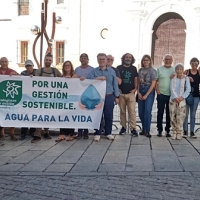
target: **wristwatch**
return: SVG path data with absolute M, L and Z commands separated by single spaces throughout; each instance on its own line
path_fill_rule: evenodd
M 114 98 L 119 98 L 119 96 L 118 96 Z

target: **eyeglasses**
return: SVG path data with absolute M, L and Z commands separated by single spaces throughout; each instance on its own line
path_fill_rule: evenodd
M 143 61 L 151 61 L 147 59 L 145 60 L 145 59 Z
M 32 67 L 32 65 L 27 65 L 24 67 Z
M 198 65 L 200 63 L 196 62 L 191 62 L 191 65 Z
M 106 60 L 110 60 L 112 61 L 114 60 L 109 58 Z

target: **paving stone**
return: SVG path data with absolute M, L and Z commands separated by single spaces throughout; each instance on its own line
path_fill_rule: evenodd
M 82 163 L 77 163 L 71 170 L 71 172 L 83 172 L 81 173 L 86 172 L 93 172 L 97 171 L 98 167 L 99 167 L 99 163 L 88 163 L 80 162 Z
M 103 171 L 110 172 L 117 171 L 115 172 L 121 171 L 125 171 L 125 164 L 101 164 L 99 167 L 98 171 Z
M 150 141 L 149 138 L 145 137 L 141 137 L 143 136 L 139 137 L 133 137 L 131 141 L 131 144 L 134 145 L 150 145 Z
M 43 156 L 38 157 L 20 169 L 19 171 L 29 171 L 33 172 L 35 171 L 39 172 L 37 171 L 41 172 L 45 170 L 46 170 L 46 169 L 49 165 L 53 163 L 53 161 L 57 158 L 54 156 L 55 157 L 51 156 L 45 156 L 41 155 Z
M 195 172 L 200 171 L 200 157 L 179 157 L 179 159 L 185 171 L 193 171 Z
M 156 160 L 157 157 L 166 157 L 164 158 L 171 157 L 176 157 L 176 154 L 174 150 L 152 150 L 152 155 L 155 160 Z
M 22 144 L 23 143 L 25 142 L 22 141 L 12 141 L 2 146 L 0 144 L 0 150 L 6 150 L 7 151 L 13 149 L 18 146 Z
M 108 149 L 108 145 L 107 147 L 103 147 L 103 149 L 101 146 L 93 147 L 95 146 L 90 146 L 84 153 L 84 155 L 104 155 Z
M 66 163 L 70 164 L 71 163 L 75 163 L 79 160 L 82 155 L 83 155 L 84 151 L 69 151 L 69 150 L 65 152 L 53 162 L 56 163 Z
M 21 168 L 25 166 L 22 164 L 6 164 L 0 167 L 0 171 L 17 171 Z
M 150 145 L 131 145 L 130 148 L 129 152 L 129 156 L 141 156 L 145 155 L 146 156 L 151 155 Z
M 128 150 L 130 145 L 130 141 L 128 142 L 124 142 L 122 141 L 118 142 L 114 141 L 111 145 L 109 149 L 112 150 Z
M 129 156 L 127 161 L 126 170 L 127 171 L 153 171 L 153 164 L 151 156 Z
M 11 161 L 12 159 L 13 161 L 13 157 L 9 156 L 0 156 L 0 166 L 5 164 Z
M 102 163 L 126 163 L 127 156 L 128 152 L 127 150 L 108 150 L 107 153 L 106 153 Z
M 43 153 L 43 155 L 48 156 L 57 156 L 58 157 L 59 156 L 68 149 L 69 149 L 69 146 L 66 145 L 62 146 L 59 144 L 55 146 L 54 146 L 48 150 Z
M 65 173 L 70 171 L 73 166 L 75 165 L 72 164 L 52 164 L 44 171 L 49 172 L 59 172 L 57 173 L 65 172 Z
M 195 139 L 191 138 L 191 140 L 190 138 L 186 140 L 189 140 L 189 142 L 195 147 L 193 148 L 200 149 L 200 140 L 199 139 Z
M 159 157 L 155 160 L 157 161 L 154 161 L 154 165 L 155 171 L 163 171 L 168 172 L 173 171 L 171 172 L 178 171 L 183 171 L 183 169 L 179 162 L 177 158 L 167 158 Z
M 190 143 L 185 139 L 184 138 L 181 140 L 173 140 L 170 138 L 169 140 L 172 145 L 186 145 Z
M 84 151 L 90 146 L 93 141 L 94 140 L 81 140 L 77 142 L 68 149 L 71 151 Z
M 17 147 L 11 150 L 10 150 L 3 154 L 5 156 L 18 156 L 32 148 L 31 146 L 17 146 Z
M 176 153 L 179 157 L 195 157 L 195 156 L 199 157 L 200 155 L 191 145 L 173 145 L 173 147 Z
M 28 151 L 15 158 L 9 161 L 9 163 L 17 163 L 19 164 L 28 163 L 32 160 L 37 157 L 44 152 L 42 151 Z
M 177 157 L 174 151 L 156 150 L 152 150 L 153 161 L 154 163 L 155 171 L 183 171 L 183 170 Z

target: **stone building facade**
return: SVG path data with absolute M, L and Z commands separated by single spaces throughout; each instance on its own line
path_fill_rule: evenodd
M 48 16 L 47 31 L 51 36 L 52 20 L 52 12 L 56 12 L 56 15 L 62 17 L 62 24 L 56 24 L 56 31 L 53 43 L 54 66 L 60 67 L 64 60 L 71 60 L 75 67 L 79 65 L 79 55 L 84 52 L 88 54 L 90 59 L 90 64 L 97 67 L 96 56 L 99 52 L 103 52 L 114 55 L 115 59 L 114 65 L 120 64 L 122 55 L 127 52 L 132 53 L 136 59 L 136 66 L 140 66 L 141 57 L 145 54 L 151 55 L 154 61 L 154 66 L 156 67 L 162 64 L 162 57 L 166 54 L 172 54 L 174 57 L 174 64 L 179 62 L 184 63 L 187 69 L 189 66 L 189 60 L 193 57 L 200 57 L 200 0 L 49 0 L 48 7 Z M 0 57 L 5 56 L 9 58 L 10 66 L 18 71 L 22 71 L 23 62 L 25 58 L 33 59 L 32 48 L 36 36 L 30 32 L 30 28 L 34 25 L 40 26 L 41 6 L 42 0 L 7 0 L 5 1 L 0 1 Z M 36 51 L 38 57 L 40 49 L 38 41 Z M 46 44 L 44 41 L 44 53 L 46 49 Z

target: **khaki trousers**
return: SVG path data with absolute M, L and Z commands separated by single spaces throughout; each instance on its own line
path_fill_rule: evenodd
M 41 137 L 42 133 L 42 128 L 37 128 L 35 134 L 34 132 L 34 136 Z M 49 128 L 44 128 L 44 133 L 48 133 L 49 131 L 48 132 Z
M 170 100 L 169 105 L 170 117 L 170 121 L 173 133 L 176 134 L 181 134 L 182 136 L 183 132 L 183 124 L 185 119 L 186 113 L 186 104 L 185 100 L 181 101 L 179 104 L 175 102 Z
M 136 114 L 135 109 L 136 101 L 135 94 L 131 93 L 127 94 L 120 94 L 119 100 L 120 114 L 120 122 L 121 126 L 125 128 L 126 130 L 126 121 L 127 123 L 126 116 L 126 108 L 127 108 L 129 120 L 130 122 L 130 130 L 136 129 Z

